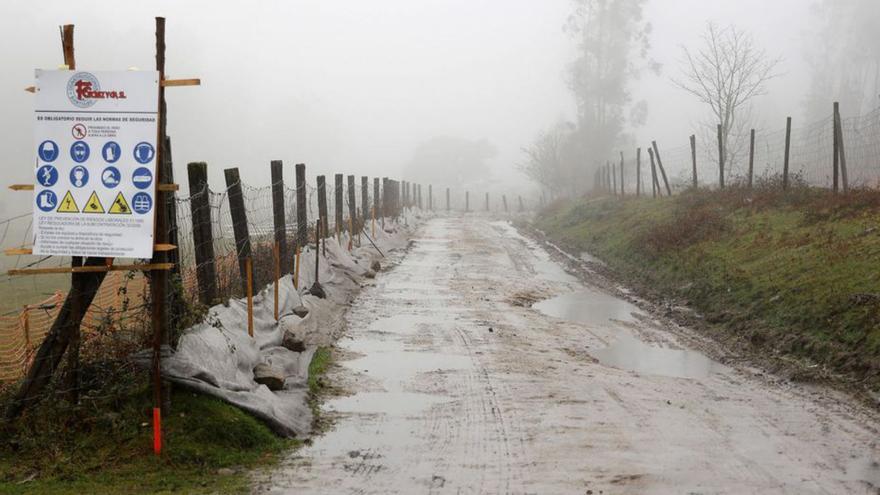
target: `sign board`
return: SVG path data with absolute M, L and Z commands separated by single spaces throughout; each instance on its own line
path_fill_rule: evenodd
M 36 156 L 33 226 L 35 239 L 32 254 L 41 255 L 147 258 L 152 256 L 153 242 L 158 110 L 159 78 L 157 71 L 50 71 L 36 70 L 35 146 Z

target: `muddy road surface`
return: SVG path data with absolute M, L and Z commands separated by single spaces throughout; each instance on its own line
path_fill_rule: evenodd
M 505 223 L 477 217 L 431 219 L 421 228 L 407 257 L 363 292 L 348 315 L 349 335 L 338 344 L 340 363 L 326 379 L 346 392 L 321 406 L 333 421 L 329 431 L 286 459 L 279 469 L 256 475 L 254 493 L 337 493 L 341 494 L 430 493 L 714 494 L 719 493 L 880 493 L 880 439 L 877 416 L 831 391 L 792 384 L 730 359 L 711 359 L 702 351 L 699 337 L 661 323 L 604 285 L 572 277 L 541 247 Z

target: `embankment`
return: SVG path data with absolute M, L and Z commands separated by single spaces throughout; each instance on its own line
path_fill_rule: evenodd
M 538 214 L 533 225 L 558 245 L 576 254 L 584 251 L 601 260 L 613 274 L 651 300 L 662 302 L 667 308 L 686 307 L 696 311 L 671 311 L 678 319 L 709 334 L 733 348 L 796 379 L 830 381 L 877 400 L 880 389 L 880 192 L 858 191 L 845 196 L 803 187 L 783 193 L 774 187 L 752 190 L 697 191 L 660 199 L 640 198 L 610 198 L 567 200 L 553 203 Z

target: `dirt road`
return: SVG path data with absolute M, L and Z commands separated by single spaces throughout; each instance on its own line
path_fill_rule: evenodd
M 423 227 L 405 260 L 362 293 L 349 315 L 349 337 L 340 343 L 343 365 L 327 378 L 352 393 L 323 405 L 336 422 L 330 431 L 285 461 L 280 469 L 256 477 L 255 493 L 556 493 L 591 494 L 694 493 L 880 493 L 880 437 L 877 418 L 831 392 L 794 385 L 738 364 L 722 365 L 696 350 L 682 349 L 681 341 L 697 347 L 700 339 L 681 329 L 668 329 L 628 302 L 570 276 L 543 249 L 504 223 L 472 217 L 464 219 L 434 218 Z

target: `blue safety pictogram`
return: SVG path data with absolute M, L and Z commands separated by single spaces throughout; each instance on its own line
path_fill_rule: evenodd
M 58 178 L 58 171 L 54 166 L 50 165 L 43 165 L 37 169 L 36 176 L 36 180 L 38 184 L 44 187 L 51 187 L 57 182 Z
M 50 140 L 46 140 L 41 143 L 38 148 L 38 155 L 41 160 L 45 162 L 52 162 L 58 158 L 59 150 L 58 146 L 55 142 Z
M 103 170 L 101 177 L 102 182 L 106 188 L 112 189 L 119 185 L 121 178 L 121 173 L 117 168 L 112 166 L 108 166 Z
M 145 214 L 149 212 L 152 207 L 153 201 L 151 197 L 148 193 L 140 192 L 135 194 L 132 198 L 132 207 L 133 211 L 139 214 Z
M 57 197 L 53 191 L 49 190 L 46 190 L 39 193 L 36 198 L 37 207 L 44 212 L 49 212 L 53 210 L 57 204 Z
M 153 160 L 155 154 L 155 150 L 152 144 L 145 142 L 139 142 L 135 147 L 133 152 L 135 160 L 139 163 L 146 164 Z
M 119 144 L 113 141 L 109 141 L 103 146 L 102 151 L 102 156 L 104 160 L 108 163 L 114 163 L 118 161 L 121 155 L 121 148 Z
M 146 189 L 150 187 L 152 183 L 153 177 L 152 172 L 148 168 L 144 167 L 140 167 L 135 170 L 132 175 L 132 181 L 135 187 L 139 189 Z
M 89 173 L 87 168 L 83 166 L 79 165 L 73 168 L 70 173 L 70 180 L 71 184 L 75 187 L 80 188 L 84 186 L 88 183 L 89 179 Z
M 83 141 L 76 141 L 71 145 L 70 152 L 71 159 L 72 159 L 77 163 L 82 163 L 86 161 L 89 157 L 90 153 L 90 149 L 87 143 Z

